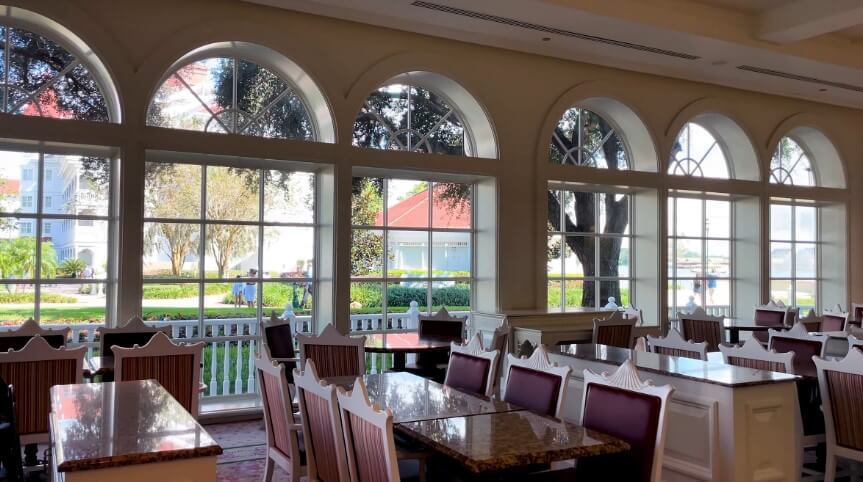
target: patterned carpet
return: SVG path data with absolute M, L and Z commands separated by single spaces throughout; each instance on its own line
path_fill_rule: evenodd
M 256 421 L 211 425 L 204 427 L 224 449 L 224 453 L 219 457 L 217 471 L 217 481 L 222 482 L 258 482 L 262 480 L 263 476 L 266 445 L 266 436 L 263 419 Z M 277 467 L 273 481 L 288 481 L 287 474 Z

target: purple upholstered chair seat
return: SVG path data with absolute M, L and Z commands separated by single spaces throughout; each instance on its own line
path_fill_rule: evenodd
M 823 342 L 815 340 L 806 340 L 779 336 L 775 336 L 771 339 L 770 348 L 779 353 L 794 352 L 795 354 L 793 361 L 795 371 L 797 374 L 814 375 L 815 371 L 815 366 L 812 357 L 821 355 Z
M 486 391 L 486 386 L 489 374 L 488 373 L 491 368 L 489 360 L 460 353 L 452 353 L 448 369 L 450 372 L 446 381 L 446 385 L 459 390 L 476 394 L 484 395 Z
M 544 415 L 555 415 L 560 390 L 561 378 L 553 374 L 512 365 L 507 379 L 506 390 L 503 398 L 506 401 Z

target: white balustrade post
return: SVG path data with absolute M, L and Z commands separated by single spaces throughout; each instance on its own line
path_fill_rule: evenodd
M 234 386 L 234 393 L 238 394 L 242 393 L 242 366 L 244 359 L 242 352 L 243 342 L 239 337 L 243 335 L 245 323 L 237 323 L 237 349 L 236 370 L 236 374 Z
M 91 325 L 87 332 L 87 347 L 88 345 L 87 356 L 89 357 L 93 357 L 93 351 L 96 332 L 96 327 Z M 77 334 L 73 334 L 75 341 L 77 342 L 80 336 L 80 332 Z
M 172 323 L 171 326 L 171 330 L 172 336 L 171 334 L 172 339 L 176 339 L 179 338 L 179 332 L 180 326 L 177 324 Z
M 407 312 L 408 322 L 408 326 L 405 328 L 412 329 L 417 329 L 419 316 L 418 303 L 415 301 L 411 301 L 409 309 Z
M 228 395 L 230 392 L 230 343 L 227 338 L 230 336 L 230 325 L 226 323 L 224 325 L 224 335 L 226 339 L 223 343 L 224 348 L 223 355 L 223 370 L 222 395 Z
M 248 373 L 246 393 L 255 393 L 255 365 L 254 367 L 256 344 L 257 329 L 258 323 L 251 323 L 249 327 L 251 339 L 249 343 L 249 353 L 247 362 L 248 368 Z M 238 374 L 238 378 L 240 378 L 241 374 Z
M 211 341 L 210 345 L 211 353 L 211 365 L 209 387 L 209 391 L 211 396 L 217 395 L 217 386 L 216 388 L 217 380 L 217 343 Z M 214 337 L 218 336 L 219 325 L 213 324 L 212 327 L 212 331 L 211 335 Z

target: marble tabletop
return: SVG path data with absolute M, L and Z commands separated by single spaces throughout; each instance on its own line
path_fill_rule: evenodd
M 589 430 L 577 425 L 538 415 L 528 411 L 519 411 L 419 421 L 397 425 L 396 429 L 428 445 L 435 450 L 456 460 L 472 473 L 482 473 L 538 464 L 616 453 L 629 450 L 629 446 L 621 440 Z
M 753 319 L 743 318 L 723 318 L 723 324 L 724 328 L 729 330 L 733 329 L 745 331 L 766 331 L 770 329 L 778 329 L 776 330 L 787 328 L 782 324 L 769 325 L 757 324 Z
M 55 386 L 51 388 L 51 436 L 58 472 L 69 472 L 221 455 L 222 449 L 204 429 L 163 387 L 153 380 L 97 383 Z
M 688 358 L 662 355 L 602 345 L 586 344 L 561 345 L 561 355 L 618 366 L 628 359 L 632 359 L 640 371 L 649 372 L 681 378 L 685 378 L 707 383 L 732 387 L 748 386 L 795 381 L 798 377 L 793 375 L 734 366 L 715 361 L 704 361 Z
M 438 351 L 449 350 L 452 339 L 436 338 L 421 338 L 417 332 L 401 332 L 399 333 L 382 333 L 366 335 L 365 350 L 368 352 L 378 352 L 393 353 L 397 352 L 414 353 L 428 351 Z
M 387 372 L 378 374 L 371 374 L 363 376 L 371 401 L 382 408 L 392 410 L 394 423 L 398 423 L 481 414 L 523 410 L 518 406 L 462 392 L 407 372 Z M 355 377 L 334 377 L 326 380 L 348 390 L 353 387 Z

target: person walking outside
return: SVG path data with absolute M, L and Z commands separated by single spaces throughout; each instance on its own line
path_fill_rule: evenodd
M 242 307 L 245 304 L 243 299 L 244 291 L 244 285 L 241 280 L 241 274 L 236 276 L 237 281 L 233 283 L 232 288 L 233 305 L 236 308 Z
M 247 281 L 244 287 L 243 295 L 247 305 L 249 308 L 253 308 L 256 301 L 256 293 L 257 287 L 256 283 L 252 281 Z M 249 269 L 249 277 L 252 278 L 257 276 L 257 269 Z

